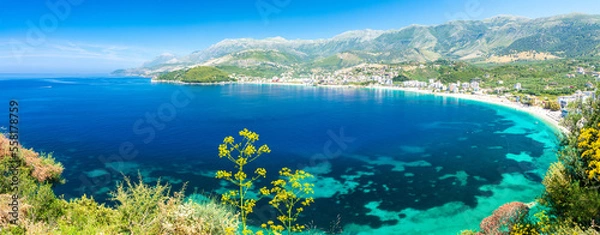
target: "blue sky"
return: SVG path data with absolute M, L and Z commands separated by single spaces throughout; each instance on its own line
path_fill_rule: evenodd
M 159 54 L 167 52 L 181 55 L 205 48 L 223 39 L 244 37 L 261 38 L 280 36 L 289 39 L 305 39 L 328 38 L 348 30 L 365 29 L 396 29 L 413 24 L 432 25 L 458 19 L 483 19 L 502 14 L 516 15 L 534 18 L 574 12 L 600 14 L 600 5 L 597 0 L 447 0 L 393 1 L 389 0 L 371 1 L 345 0 L 192 0 L 186 1 L 172 0 L 21 0 L 0 0 L 0 73 L 105 73 L 119 68 L 136 67 Z

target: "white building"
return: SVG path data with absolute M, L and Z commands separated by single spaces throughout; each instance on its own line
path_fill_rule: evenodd
M 470 88 L 470 84 L 465 82 L 466 83 L 462 83 L 461 85 L 463 90 L 468 90 Z
M 410 80 L 412 81 L 407 81 L 403 82 L 403 86 L 408 87 L 417 87 L 415 88 L 427 87 L 427 83 L 426 82 L 422 82 L 414 80 Z
M 470 87 L 472 89 L 474 90 L 472 91 L 479 91 L 480 87 L 478 86 L 480 85 L 479 82 L 473 81 L 475 82 L 471 82 Z

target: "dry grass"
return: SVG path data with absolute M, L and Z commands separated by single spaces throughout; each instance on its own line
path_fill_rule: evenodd
M 166 217 L 162 224 L 164 234 L 183 235 L 195 234 L 200 235 L 221 235 L 234 234 L 239 226 L 239 214 L 234 213 L 233 211 L 218 204 L 213 201 L 204 202 L 200 204 L 189 201 L 178 205 L 174 208 L 170 208 L 166 207 L 163 213 Z
M 35 178 L 39 182 L 43 182 L 55 180 L 58 180 L 58 178 L 64 169 L 60 163 L 56 163 L 52 157 L 48 155 L 42 156 L 31 149 L 26 149 L 19 145 L 18 148 L 21 155 L 26 165 L 32 169 L 31 176 Z M 10 142 L 4 135 L 0 135 L 0 158 L 7 157 L 11 157 L 10 146 Z
M 521 52 L 513 54 L 497 56 L 496 55 L 492 56 L 485 61 L 485 62 L 490 63 L 508 63 L 518 61 L 544 60 L 560 59 L 556 56 L 549 53 L 532 51 L 528 51 L 526 52 Z
M 12 211 L 12 207 L 9 205 L 12 201 L 12 195 L 8 194 L 0 194 L 0 228 L 6 227 L 10 226 L 10 221 L 12 217 L 8 212 Z M 19 223 L 22 224 L 26 222 L 25 219 L 28 212 L 31 207 L 30 205 L 24 203 L 22 199 L 18 199 L 19 205 L 19 211 L 18 209 L 19 217 Z

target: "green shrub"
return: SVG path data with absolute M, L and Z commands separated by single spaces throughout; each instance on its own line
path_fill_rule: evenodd
M 561 109 L 560 104 L 556 101 L 547 101 L 544 108 L 546 109 L 550 109 L 552 111 L 557 111 Z
M 132 183 L 128 177 L 125 177 L 124 181 L 119 184 L 115 192 L 111 192 L 112 200 L 117 202 L 117 211 L 116 216 L 120 229 L 126 233 L 139 234 L 163 234 L 161 224 L 165 218 L 163 211 L 176 207 L 182 202 L 182 193 L 177 193 L 171 198 L 170 193 L 171 187 L 167 184 L 161 184 L 160 179 L 155 186 L 150 186 L 144 183 L 140 174 L 138 183 Z
M 129 178 L 125 178 L 124 182 L 119 184 L 116 191 L 112 193 L 113 200 L 117 202 L 115 221 L 118 227 L 117 229 L 120 233 L 139 234 L 207 235 L 212 234 L 218 235 L 222 234 L 233 235 L 238 228 L 239 219 L 237 214 L 234 214 L 233 209 L 227 208 L 212 201 L 204 202 L 199 204 L 190 200 L 183 202 L 183 189 L 175 193 L 171 196 L 171 187 L 167 184 L 162 184 L 159 180 L 155 186 L 150 186 L 144 183 L 140 175 L 138 183 L 132 183 Z M 98 210 L 98 214 L 106 214 L 110 212 L 103 210 Z M 95 210 L 96 203 L 91 205 L 92 209 Z
M 570 234 L 579 235 L 600 235 L 600 232 L 591 227 L 587 228 L 582 228 L 582 226 L 573 222 L 563 221 L 555 224 L 554 223 L 553 230 L 553 234 L 567 234 L 572 235 Z
M 25 235 L 26 233 L 25 228 L 21 226 L 11 226 L 9 227 L 5 227 L 1 230 L 0 231 L 0 235 Z
M 0 234 L 14 235 L 27 234 L 45 234 L 68 235 L 79 234 L 90 235 L 103 234 L 107 235 L 118 234 L 179 234 L 183 235 L 234 234 L 238 227 L 239 220 L 238 215 L 234 214 L 233 209 L 227 208 L 212 201 L 204 202 L 199 204 L 192 201 L 183 202 L 183 189 L 171 195 L 171 187 L 167 184 L 163 184 L 159 181 L 155 186 L 144 184 L 140 175 L 139 182 L 131 182 L 130 178 L 125 178 L 112 193 L 113 199 L 117 204 L 116 208 L 108 207 L 86 196 L 68 201 L 56 196 L 52 189 L 52 184 L 57 182 L 63 169 L 61 164 L 56 162 L 52 155 L 38 154 L 30 150 L 23 150 L 23 162 L 17 174 L 19 180 L 17 192 L 19 196 L 19 225 L 11 225 L 8 213 L 13 192 L 11 181 L 12 174 L 0 174 Z M 7 165 L 11 159 L 4 154 L 0 158 L 0 164 Z M 7 140 L 0 134 L 0 153 L 2 153 Z
M 115 219 L 116 210 L 98 203 L 91 197 L 89 198 L 85 195 L 80 198 L 75 199 L 68 202 L 65 207 L 64 214 L 58 224 L 61 232 L 65 234 L 84 234 L 88 235 L 101 234 L 116 234 L 116 225 L 118 221 Z
M 232 209 L 223 206 L 213 201 L 204 202 L 200 204 L 190 200 L 178 206 L 173 210 L 167 212 L 166 217 L 162 224 L 165 234 L 190 235 L 188 234 L 209 235 L 230 235 L 235 234 L 239 226 L 239 215 L 234 213 Z
M 566 146 L 563 150 L 559 152 L 558 158 L 560 163 L 564 165 L 564 172 L 563 174 L 569 177 L 571 181 L 576 180 L 591 183 L 587 176 L 586 170 L 587 164 L 580 156 L 579 150 L 575 147 L 571 146 Z M 576 144 L 577 143 L 576 139 L 565 139 L 563 144 L 566 145 Z
M 589 225 L 593 220 L 600 221 L 600 194 L 597 189 L 583 187 L 579 185 L 579 182 L 573 182 L 568 189 L 568 197 L 565 205 L 560 205 L 564 210 L 561 214 L 578 222 L 584 225 Z
M 565 167 L 562 163 L 558 162 L 552 164 L 549 168 L 542 182 L 545 187 L 545 191 L 540 201 L 544 205 L 551 207 L 555 210 L 561 210 L 564 208 L 558 208 L 557 206 L 565 205 L 568 200 L 568 194 L 567 190 L 571 184 L 571 179 L 567 173 Z
M 19 180 L 19 186 L 18 184 L 19 193 L 22 193 L 24 189 L 32 187 L 35 183 L 31 174 L 31 169 L 25 166 L 21 166 L 18 170 L 17 176 Z M 11 178 L 13 177 L 12 171 L 5 174 L 3 169 L 3 174 L 0 174 L 0 194 L 5 193 L 12 194 L 13 192 L 11 186 L 12 182 Z M 0 164 L 3 166 L 9 166 L 11 158 L 7 157 L 0 157 Z
M 27 216 L 32 222 L 44 221 L 52 224 L 58 221 L 60 217 L 64 214 L 64 208 L 66 204 L 64 200 L 57 198 L 52 189 L 51 184 L 43 183 L 35 184 L 32 186 L 25 188 L 22 196 L 27 204 L 32 205 L 27 214 Z
M 555 163 L 550 168 L 543 182 L 546 188 L 540 201 L 542 204 L 550 207 L 553 213 L 561 218 L 569 219 L 582 224 L 590 224 L 593 220 L 600 221 L 600 194 L 597 189 L 582 187 L 578 181 L 571 182 L 570 177 L 565 174 L 565 169 L 563 163 Z
M 553 163 L 550 167 L 543 181 L 543 183 L 546 189 L 540 200 L 542 204 L 550 207 L 553 214 L 563 219 L 570 219 L 574 221 L 588 226 L 593 220 L 600 221 L 600 192 L 595 187 L 584 187 L 578 178 L 587 178 L 581 164 L 577 163 L 574 168 L 569 170 L 563 163 Z

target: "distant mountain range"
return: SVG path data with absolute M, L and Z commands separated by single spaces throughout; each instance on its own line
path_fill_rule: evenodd
M 163 54 L 137 68 L 117 70 L 114 75 L 153 76 L 171 71 L 198 66 L 214 66 L 229 72 L 234 72 L 251 76 L 271 75 L 289 71 L 332 70 L 353 66 L 364 63 L 397 63 L 409 61 L 432 61 L 440 59 L 475 61 L 483 61 L 493 56 L 509 55 L 525 51 L 534 51 L 555 57 L 565 58 L 600 55 L 600 15 L 569 14 L 551 17 L 534 19 L 511 16 L 499 16 L 484 20 L 466 21 L 454 21 L 439 25 L 431 26 L 412 25 L 401 29 L 384 31 L 380 30 L 360 30 L 346 32 L 329 39 L 307 40 L 289 40 L 279 37 L 263 39 L 226 39 L 205 49 L 183 56 L 177 56 L 170 54 Z

